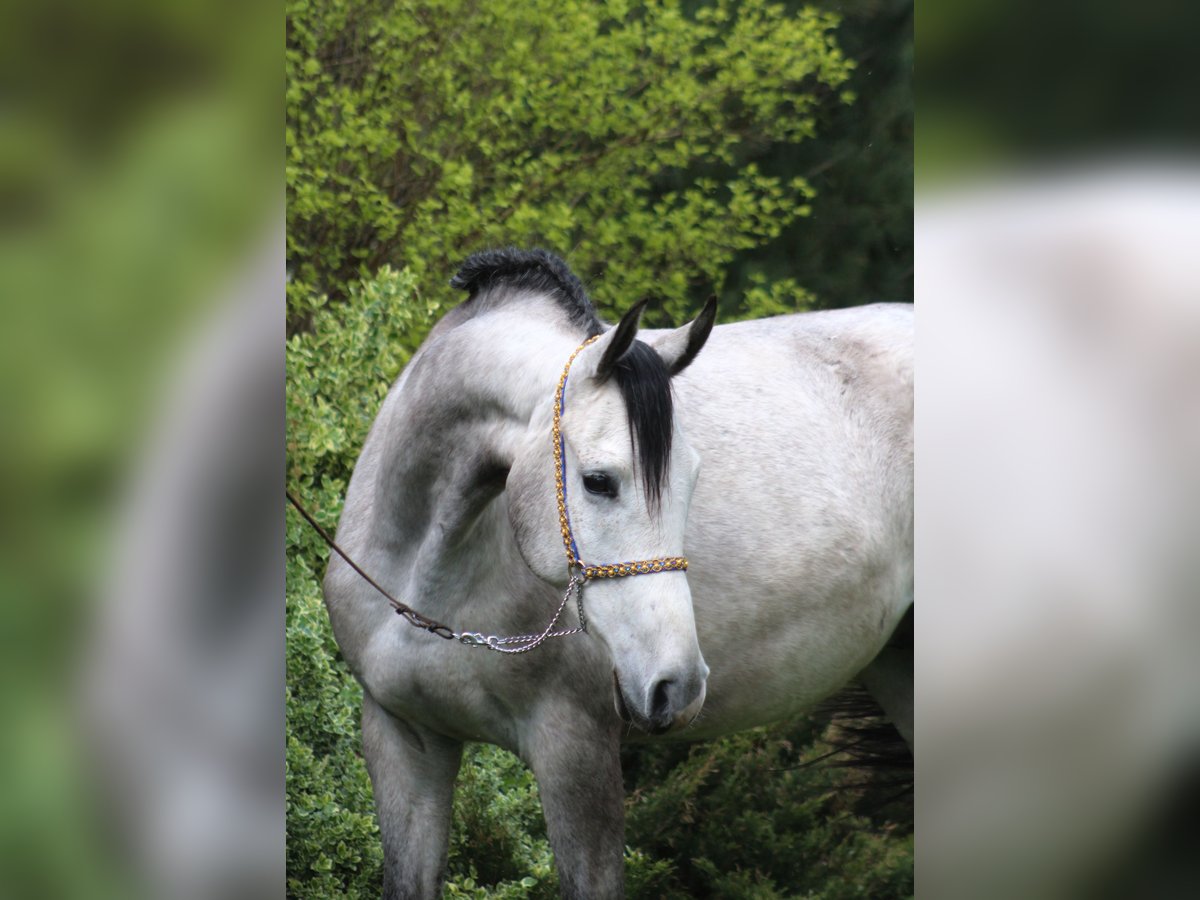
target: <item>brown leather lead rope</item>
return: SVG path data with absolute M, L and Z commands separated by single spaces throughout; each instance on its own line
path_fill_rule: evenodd
M 460 636 L 447 626 L 422 615 L 397 599 L 379 584 L 350 558 L 319 523 L 318 524 L 286 487 L 285 493 L 288 500 L 302 516 L 317 532 L 329 547 L 334 551 L 357 573 L 389 601 L 397 613 L 413 625 L 445 639 L 454 640 Z

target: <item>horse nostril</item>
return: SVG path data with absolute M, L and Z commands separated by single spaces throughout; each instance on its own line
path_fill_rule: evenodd
M 652 691 L 651 700 L 650 719 L 657 721 L 662 721 L 668 719 L 672 713 L 671 704 L 671 689 L 675 682 L 669 678 L 657 683 Z

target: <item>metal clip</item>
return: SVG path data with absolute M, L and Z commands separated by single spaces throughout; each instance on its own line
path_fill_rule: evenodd
M 488 642 L 482 633 L 463 632 L 459 636 L 458 641 L 466 646 L 479 647 L 487 646 Z
M 588 629 L 588 625 L 583 605 L 583 589 L 586 582 L 586 575 L 581 574 L 578 576 L 572 574 L 568 588 L 568 594 L 573 587 L 576 595 L 576 603 L 581 632 L 587 633 Z

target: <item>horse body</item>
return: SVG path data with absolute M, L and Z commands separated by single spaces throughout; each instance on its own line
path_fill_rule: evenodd
M 800 314 L 717 327 L 693 366 L 674 381 L 681 424 L 704 461 L 693 499 L 686 546 L 692 564 L 688 574 L 701 646 L 712 672 L 703 714 L 687 736 L 713 736 L 775 720 L 810 707 L 839 689 L 877 655 L 912 601 L 912 307 L 881 305 L 834 312 Z
M 586 584 L 583 602 L 592 633 L 551 641 L 516 657 L 466 647 L 409 626 L 342 562 L 332 560 L 324 588 L 335 635 L 349 665 L 364 686 L 364 752 L 375 789 L 386 859 L 385 896 L 436 896 L 444 865 L 453 785 L 464 740 L 490 741 L 519 754 L 535 772 L 566 896 L 615 896 L 621 892 L 623 811 L 618 749 L 622 737 L 651 738 L 625 726 L 626 705 L 637 722 L 681 722 L 665 738 L 707 737 L 774 720 L 814 704 L 872 663 L 912 600 L 911 312 L 882 306 L 840 312 L 807 314 L 717 327 L 693 363 L 673 379 L 675 441 L 661 507 L 644 528 L 608 529 L 572 476 L 571 514 L 579 519 L 582 556 L 602 545 L 628 557 L 687 552 L 691 570 Z M 581 342 L 580 318 L 559 299 L 527 290 L 503 291 L 501 279 L 441 320 L 386 398 L 350 482 L 338 541 L 383 584 L 426 614 L 459 628 L 501 634 L 537 633 L 558 604 L 568 576 L 553 516 L 550 458 L 553 391 L 565 361 Z M 611 330 L 585 355 L 569 386 L 564 428 L 572 437 L 570 464 L 581 471 L 629 446 L 629 430 L 614 430 L 616 394 L 584 386 L 603 344 L 621 340 Z M 682 330 L 638 335 L 666 356 L 704 340 Z

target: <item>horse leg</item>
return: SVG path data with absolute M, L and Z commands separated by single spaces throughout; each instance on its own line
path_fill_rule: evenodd
M 624 792 L 620 767 L 618 730 L 589 724 L 557 722 L 553 728 L 538 729 L 543 735 L 527 753 L 528 761 L 537 779 L 544 816 L 559 875 L 561 895 L 565 898 L 618 898 L 624 896 Z
M 454 784 L 461 760 L 462 744 L 394 717 L 364 692 L 363 703 L 363 750 L 374 793 L 384 852 L 383 900 L 406 898 L 436 898 L 440 894 L 447 858 Z
M 900 733 L 911 751 L 915 752 L 914 735 L 913 612 L 911 606 L 888 643 L 868 666 L 859 674 L 859 680 L 879 704 Z

